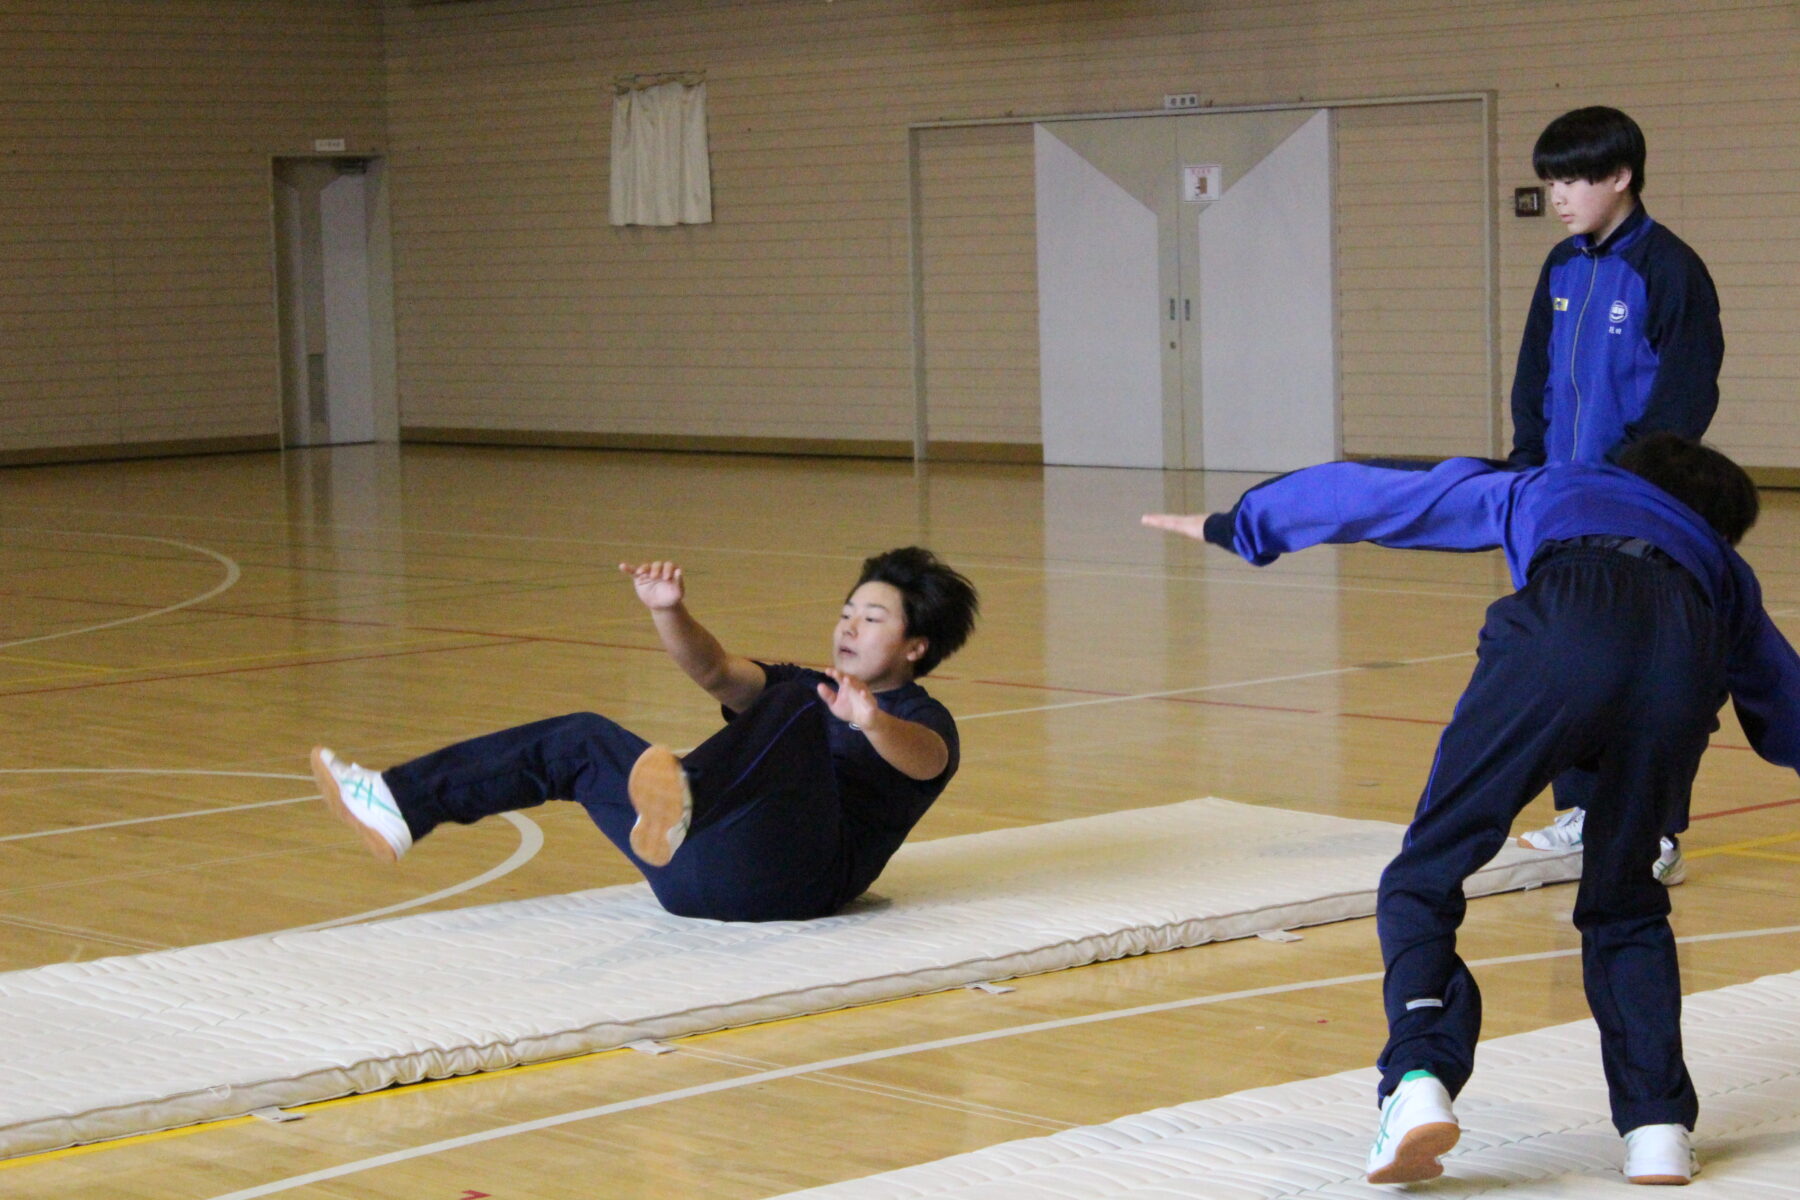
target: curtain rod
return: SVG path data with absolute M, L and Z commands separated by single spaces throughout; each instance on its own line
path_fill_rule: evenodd
M 687 86 L 695 86 L 705 82 L 705 72 L 701 70 L 684 70 L 626 74 L 615 76 L 613 84 L 615 94 L 648 88 L 671 82 L 679 82 Z

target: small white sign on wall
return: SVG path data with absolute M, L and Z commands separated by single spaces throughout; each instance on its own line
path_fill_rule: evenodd
M 1182 198 L 1185 203 L 1209 203 L 1219 198 L 1222 192 L 1222 165 L 1218 164 L 1183 165 L 1182 172 Z

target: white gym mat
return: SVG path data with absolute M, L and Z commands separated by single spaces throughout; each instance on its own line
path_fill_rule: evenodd
M 1372 914 L 1379 872 L 1398 847 L 1402 826 L 1207 800 L 920 843 L 903 848 L 870 894 L 839 916 L 811 922 L 736 924 L 670 917 L 641 884 L 0 974 L 0 1157 L 444 1077 L 1146 953 Z M 1469 883 L 1471 895 L 1528 887 L 1578 876 L 1580 856 L 1508 849 Z
M 1440 1180 L 1405 1190 L 1366 1184 L 1362 1170 L 1377 1120 L 1373 1067 L 1140 1113 L 1105 1124 L 1008 1143 L 910 1168 L 791 1194 L 783 1200 L 1279 1200 L 1427 1196 L 1541 1200 L 1635 1195 L 1620 1171 L 1624 1143 L 1610 1124 L 1594 1023 L 1584 1021 L 1481 1043 L 1474 1078 L 1455 1106 L 1464 1132 Z M 1696 1140 L 1703 1169 L 1682 1200 L 1791 1200 L 1800 1195 L 1800 979 L 1800 972 L 1690 996 L 1684 1002 L 1684 1048 L 1702 1105 Z

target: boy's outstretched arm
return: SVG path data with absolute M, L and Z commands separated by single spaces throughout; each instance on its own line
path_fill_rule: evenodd
M 1302 469 L 1250 488 L 1229 512 L 1206 515 L 1147 514 L 1142 523 L 1228 548 L 1254 565 L 1268 565 L 1282 554 L 1324 543 L 1370 542 L 1397 548 L 1472 550 L 1500 545 L 1508 516 L 1511 490 L 1522 475 L 1501 470 L 1479 459 L 1449 459 L 1425 472 L 1340 461 Z
M 697 684 L 727 708 L 740 712 L 749 706 L 767 685 L 764 669 L 750 659 L 730 653 L 684 608 L 685 586 L 682 569 L 673 562 L 657 561 L 638 564 L 619 563 L 619 570 L 631 578 L 638 597 L 649 610 L 663 646 L 679 667 Z
M 827 671 L 835 685 L 819 684 L 819 696 L 836 716 L 862 731 L 878 754 L 892 767 L 915 780 L 931 780 L 942 774 L 949 762 L 949 749 L 942 736 L 924 725 L 881 711 L 865 682 L 832 668 Z

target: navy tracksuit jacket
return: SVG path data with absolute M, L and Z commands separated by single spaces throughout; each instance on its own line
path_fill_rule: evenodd
M 1651 432 L 1670 431 L 1697 440 L 1706 430 L 1719 402 L 1718 377 L 1724 350 L 1716 289 L 1700 257 L 1640 206 L 1598 247 L 1582 234 L 1556 244 L 1546 259 L 1529 309 L 1512 391 L 1515 466 L 1610 461 L 1620 447 Z
M 1663 824 L 1686 805 L 1694 774 L 1727 694 L 1756 752 L 1774 763 L 1800 769 L 1800 658 L 1766 615 L 1753 570 L 1696 513 L 1653 485 L 1614 466 L 1567 465 L 1509 472 L 1475 459 L 1452 459 L 1426 472 L 1336 462 L 1283 476 L 1246 493 L 1231 512 L 1208 518 L 1206 537 L 1259 565 L 1314 544 L 1368 541 L 1391 547 L 1450 550 L 1503 549 L 1519 591 L 1492 604 L 1481 633 L 1477 666 L 1446 730 L 1403 848 L 1383 874 L 1378 905 L 1390 1037 L 1380 1059 L 1384 1098 L 1410 1069 L 1429 1069 L 1455 1094 L 1469 1079 L 1480 1022 L 1480 992 L 1454 947 L 1464 910 L 1463 881 L 1500 849 L 1519 810 L 1560 773 L 1578 766 L 1594 771 L 1600 784 L 1586 818 L 1583 872 L 1573 915 L 1583 937 L 1584 983 L 1600 1034 L 1614 1121 L 1621 1133 L 1645 1124 L 1693 1124 L 1698 1104 L 1681 1055 L 1679 978 L 1667 891 L 1650 873 Z

